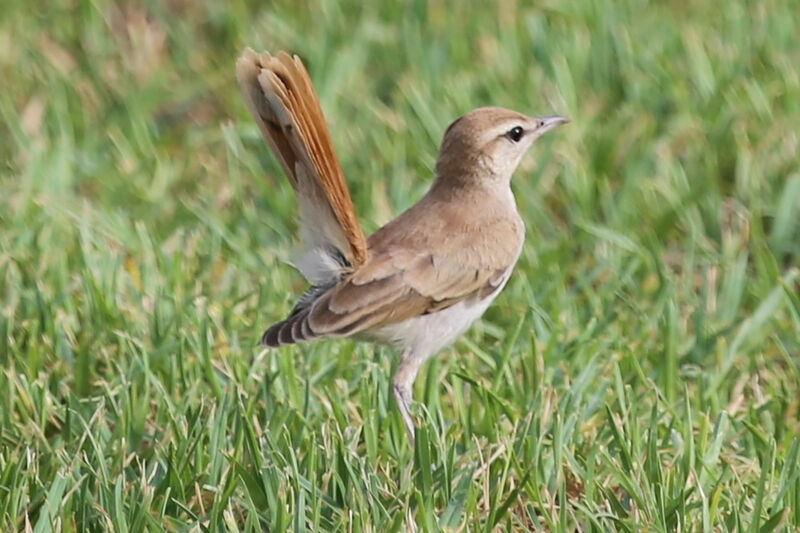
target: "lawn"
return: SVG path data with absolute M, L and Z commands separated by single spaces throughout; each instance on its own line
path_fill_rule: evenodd
M 796 0 L 729 1 L 567 0 L 481 2 L 239 1 L 4 1 L 0 22 L 0 531 L 401 531 L 413 521 L 423 531 L 790 531 L 800 528 L 800 6 Z M 395 361 L 387 349 L 340 339 L 268 351 L 257 344 L 264 328 L 287 313 L 306 284 L 286 262 L 295 243 L 294 194 L 245 107 L 234 77 L 234 62 L 244 47 L 298 52 L 316 84 L 362 224 L 369 233 L 418 200 L 431 182 L 439 141 L 450 120 L 478 106 L 499 105 L 535 115 L 564 114 L 573 122 L 539 140 L 516 173 L 513 186 L 528 231 L 523 255 L 506 289 L 470 333 L 424 367 L 416 384 L 417 447 L 410 448 L 388 384 Z

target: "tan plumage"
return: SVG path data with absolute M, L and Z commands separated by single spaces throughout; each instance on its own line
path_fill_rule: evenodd
M 435 195 L 429 194 L 419 203 L 371 236 L 368 241 L 369 258 L 360 268 L 324 294 L 312 305 L 283 323 L 272 327 L 265 340 L 268 345 L 290 343 L 315 337 L 348 335 L 444 309 L 472 295 L 488 295 L 497 288 L 503 275 L 516 260 L 520 252 L 524 233 L 523 225 L 515 213 L 503 214 L 499 204 L 493 219 L 474 220 L 468 211 L 456 207 L 464 204 L 438 200 Z M 452 236 L 454 247 L 443 250 L 433 239 L 443 234 Z M 305 323 L 297 338 L 281 332 L 301 320 Z M 420 231 L 406 231 L 413 227 Z
M 310 79 L 300 60 L 281 52 L 275 57 L 246 50 L 237 63 L 237 76 L 250 109 L 297 192 L 303 237 L 310 252 L 298 265 L 313 286 L 303 295 L 288 318 L 269 327 L 261 341 L 271 347 L 319 338 L 351 335 L 392 345 L 400 354 L 399 366 L 393 379 L 395 395 L 411 440 L 415 431 L 409 411 L 410 389 L 421 364 L 464 332 L 479 317 L 504 286 L 520 254 L 524 238 L 524 227 L 508 183 L 522 156 L 538 136 L 568 120 L 561 117 L 538 119 L 497 107 L 480 108 L 457 119 L 446 131 L 436 169 L 436 178 L 429 192 L 414 206 L 365 240 L 363 236 Z

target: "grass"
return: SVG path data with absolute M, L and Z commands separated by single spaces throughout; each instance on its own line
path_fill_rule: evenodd
M 800 47 L 800 4 L 793 1 L 666 2 L 593 0 L 485 3 L 239 2 L 56 2 L 47 6 L 7 0 L 0 24 L 0 439 L 0 529 L 7 531 L 301 531 L 398 531 L 408 516 L 424 531 L 785 531 L 800 528 Z M 286 313 L 304 284 L 284 262 L 293 244 L 294 195 L 244 107 L 233 73 L 234 60 L 244 46 L 297 51 L 305 60 L 320 93 L 361 220 L 369 233 L 418 199 L 429 185 L 438 143 L 450 119 L 488 103 L 539 114 L 564 113 L 574 121 L 539 141 L 515 176 L 514 188 L 528 231 L 525 249 L 511 282 L 478 326 L 423 369 L 415 389 L 420 425 L 417 449 L 410 449 L 388 387 L 394 361 L 387 349 L 332 340 L 267 352 L 256 345 L 263 328 Z

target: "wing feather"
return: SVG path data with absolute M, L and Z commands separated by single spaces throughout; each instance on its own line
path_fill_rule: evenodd
M 499 269 L 490 267 L 474 269 L 465 269 L 457 263 L 443 258 L 433 259 L 431 255 L 422 255 L 402 264 L 395 263 L 393 274 L 383 277 L 369 276 L 370 263 L 363 265 L 358 275 L 371 281 L 357 283 L 354 276 L 334 287 L 318 299 L 310 310 L 308 316 L 309 326 L 316 336 L 328 336 L 348 334 L 397 322 L 423 314 L 442 310 L 470 297 L 484 298 L 495 291 L 507 277 L 509 266 Z

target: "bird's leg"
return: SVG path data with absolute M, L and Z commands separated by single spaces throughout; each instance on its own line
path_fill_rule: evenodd
M 410 413 L 411 394 L 409 387 L 401 385 L 393 382 L 394 395 L 405 425 L 410 443 L 413 447 L 415 439 L 415 425 Z
M 396 372 L 392 380 L 394 395 L 405 425 L 410 443 L 413 448 L 415 439 L 415 425 L 410 413 L 410 407 L 412 400 L 412 387 L 421 363 L 408 352 L 406 352 L 401 355 L 399 364 Z

